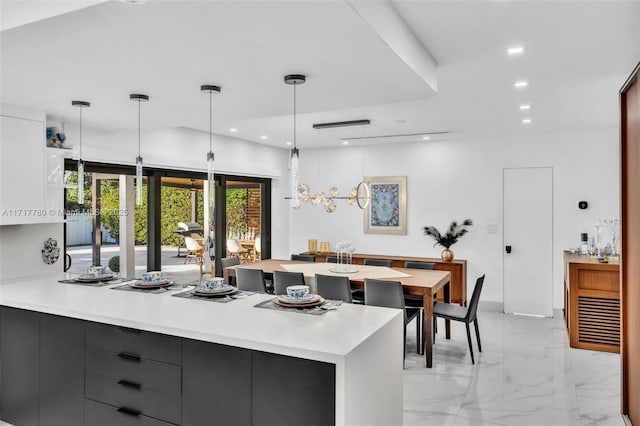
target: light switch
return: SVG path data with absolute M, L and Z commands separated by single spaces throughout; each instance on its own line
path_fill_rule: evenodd
M 493 234 L 497 233 L 498 231 L 498 225 L 496 224 L 488 224 L 487 229 L 488 233 Z

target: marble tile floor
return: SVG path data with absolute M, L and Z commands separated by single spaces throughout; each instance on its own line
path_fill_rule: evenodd
M 472 365 L 469 356 L 464 323 L 452 323 L 452 339 L 448 342 L 444 337 L 444 324 L 441 320 L 434 350 L 434 366 L 431 370 L 424 367 L 424 357 L 415 353 L 415 323 L 408 324 L 407 351 L 404 375 L 404 425 L 463 426 L 471 425 L 536 426 L 594 425 L 601 426 L 624 426 L 620 413 L 620 355 L 569 348 L 561 311 L 556 311 L 556 318 L 541 318 L 509 315 L 493 310 L 491 306 L 481 308 L 478 315 L 483 352 L 478 353 L 474 335 L 473 340 L 476 365 Z

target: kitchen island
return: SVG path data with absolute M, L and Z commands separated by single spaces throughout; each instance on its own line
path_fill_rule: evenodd
M 112 424 L 186 425 L 231 424 L 264 425 L 273 424 L 402 425 L 403 314 L 399 310 L 347 304 L 318 316 L 256 308 L 255 305 L 273 296 L 257 294 L 224 303 L 172 297 L 177 291 L 154 294 L 56 282 L 60 277 L 21 279 L 0 284 L 0 343 L 1 419 L 21 426 L 69 424 L 103 425 Z

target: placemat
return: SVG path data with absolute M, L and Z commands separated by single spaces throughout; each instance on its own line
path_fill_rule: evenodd
M 153 294 L 161 294 L 170 291 L 181 290 L 187 287 L 195 285 L 193 284 L 177 284 L 177 283 L 168 287 L 152 289 L 142 289 L 131 287 L 128 283 L 120 286 L 113 287 L 110 289 L 115 290 L 132 291 Z
M 218 297 L 210 297 L 194 295 L 191 289 L 187 291 L 178 293 L 172 295 L 172 296 L 197 300 L 209 301 L 221 303 L 227 303 L 239 298 L 245 298 L 255 294 L 255 292 L 239 291 L 231 295 L 222 296 Z
M 254 307 L 288 312 L 293 312 L 312 315 L 319 316 L 323 315 L 330 310 L 335 309 L 342 304 L 342 301 L 327 300 L 321 305 L 316 307 L 310 308 L 306 308 L 284 307 L 274 303 L 272 298 L 254 305 Z
M 69 284 L 84 285 L 86 286 L 101 287 L 109 285 L 117 284 L 133 280 L 130 278 L 118 278 L 107 281 L 91 282 L 87 282 L 79 281 L 75 279 L 67 279 L 59 280 L 58 283 Z

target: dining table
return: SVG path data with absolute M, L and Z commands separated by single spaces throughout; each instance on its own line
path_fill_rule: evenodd
M 224 268 L 223 275 L 225 283 L 230 283 L 230 277 L 235 277 L 237 268 L 261 269 L 266 276 L 272 275 L 274 271 L 301 272 L 305 275 L 305 280 L 314 278 L 315 274 L 336 275 L 349 277 L 353 289 L 364 289 L 364 278 L 372 278 L 400 282 L 405 294 L 422 296 L 424 312 L 424 338 L 426 367 L 430 369 L 433 365 L 433 320 L 433 303 L 434 294 L 443 289 L 445 303 L 450 303 L 450 281 L 451 277 L 449 271 L 416 269 L 410 268 L 391 268 L 379 266 L 363 265 L 347 265 L 352 268 L 347 272 L 339 272 L 346 266 L 333 263 L 321 263 L 275 259 L 266 259 L 258 262 L 233 266 Z M 445 320 L 445 337 L 450 340 L 450 321 Z

